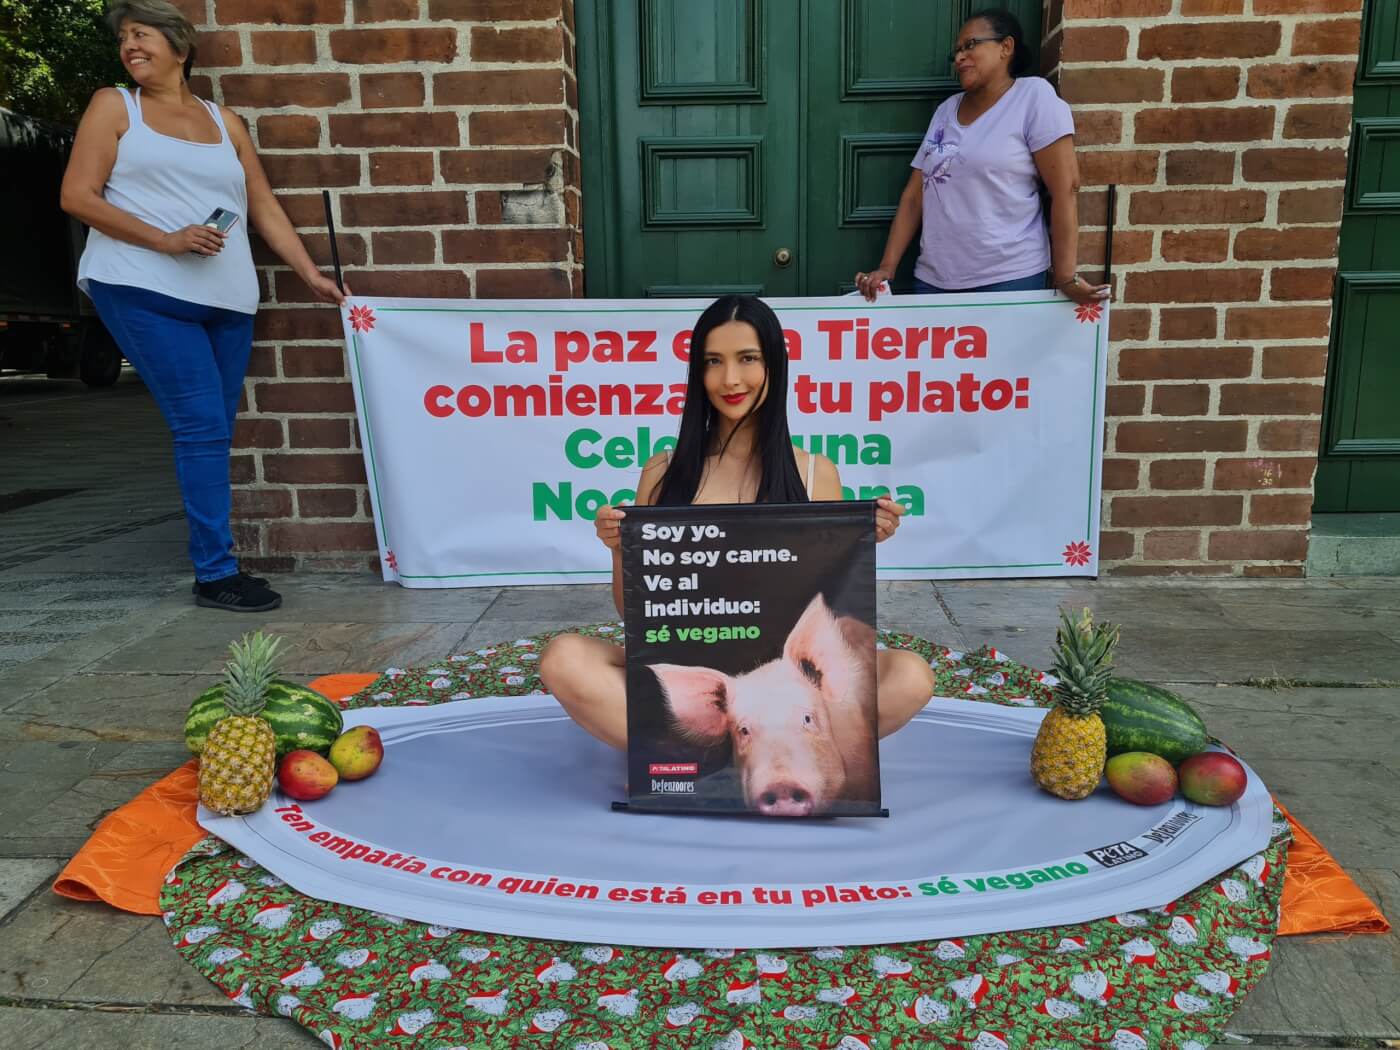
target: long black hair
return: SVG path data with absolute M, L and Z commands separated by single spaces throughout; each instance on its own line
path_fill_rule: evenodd
M 754 456 L 761 470 L 756 497 L 756 502 L 807 502 L 808 496 L 798 470 L 787 421 L 788 361 L 783 330 L 773 310 L 754 296 L 726 295 L 716 300 L 701 314 L 693 329 L 690 346 L 686 399 L 675 448 L 659 485 L 655 502 L 659 505 L 688 505 L 693 502 L 701 483 L 718 415 L 704 386 L 705 347 L 709 334 L 717 327 L 737 320 L 750 324 L 757 334 L 765 368 L 766 396 L 744 416 L 738 426 L 754 426 Z
M 1009 65 L 1009 73 L 1013 78 L 1024 75 L 1029 69 L 1031 61 L 1031 52 L 1025 41 L 1023 28 L 1015 15 L 1008 10 L 1001 8 L 990 8 L 971 13 L 962 25 L 979 20 L 987 22 L 995 35 L 1013 40 L 1014 46 Z

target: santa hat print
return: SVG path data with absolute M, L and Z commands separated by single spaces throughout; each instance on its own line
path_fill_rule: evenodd
M 333 1050 L 342 1050 L 344 1044 L 341 1036 L 330 1030 L 322 1030 L 319 1034 L 318 1039 Z
M 1130 940 L 1120 946 L 1125 962 L 1130 964 L 1149 965 L 1155 963 L 1157 953 L 1155 945 L 1143 938 L 1138 937 Z
M 422 981 L 443 980 L 451 977 L 451 971 L 434 959 L 427 960 L 410 966 L 406 973 L 410 982 L 415 983 Z
M 1055 950 L 1058 953 L 1065 953 L 1086 950 L 1086 943 L 1083 937 L 1073 936 L 1061 939 Z
M 1080 1007 L 1076 1004 L 1069 1001 L 1052 997 L 1046 997 L 1034 1009 L 1043 1015 L 1057 1019 L 1064 1019 L 1078 1016 L 1081 1012 Z
M 993 1031 L 981 1030 L 978 1035 L 973 1045 L 976 1050 L 1009 1050 L 1010 1045 L 1005 1033 L 1001 1031 Z
M 577 975 L 576 969 L 570 964 L 554 956 L 550 962 L 537 968 L 534 973 L 539 983 L 563 983 L 574 979 Z
M 833 1046 L 832 1050 L 871 1050 L 872 1045 L 867 1037 L 846 1034 Z
M 935 947 L 934 954 L 940 960 L 949 961 L 962 958 L 966 955 L 964 939 L 954 938 L 939 941 Z
M 1108 982 L 1106 975 L 1100 971 L 1089 971 L 1073 976 L 1070 981 L 1070 990 L 1084 999 L 1104 1003 L 1111 999 L 1116 993 L 1116 988 Z
M 479 964 L 488 960 L 497 954 L 489 949 L 479 946 L 470 946 L 459 950 L 457 954 L 458 959 L 474 964 Z
M 1248 896 L 1248 890 L 1241 881 L 1231 878 L 1225 878 L 1215 888 L 1215 892 L 1233 903 L 1243 902 Z
M 668 982 L 676 982 L 685 981 L 698 976 L 703 969 L 697 961 L 681 955 L 675 955 L 662 966 L 661 977 Z
M 410 1036 L 416 1034 L 435 1021 L 435 1015 L 431 1010 L 423 1009 L 416 1011 L 401 1013 L 396 1017 L 393 1025 L 387 1034 L 391 1036 Z
M 206 903 L 211 907 L 216 907 L 236 900 L 242 897 L 246 891 L 246 885 L 234 879 L 228 879 L 223 882 L 206 897 Z
M 351 1020 L 363 1020 L 374 1011 L 380 992 L 347 996 L 335 1002 L 330 1008 L 332 1012 Z
M 583 957 L 594 964 L 603 965 L 613 961 L 618 955 L 617 950 L 610 946 L 589 946 L 582 950 Z
M 1268 946 L 1257 940 L 1236 936 L 1232 936 L 1226 939 L 1226 946 L 1231 952 L 1244 961 L 1267 959 L 1271 958 L 1271 952 Z
M 1173 1009 L 1190 1014 L 1202 1012 L 1209 1009 L 1211 1004 L 1207 1000 L 1186 991 L 1178 991 L 1170 998 L 1168 1005 Z
M 1217 970 L 1200 973 L 1194 979 L 1194 983 L 1208 992 L 1233 998 L 1239 986 L 1238 979 L 1222 971 Z
M 255 912 L 251 919 L 252 924 L 261 928 L 269 930 L 279 930 L 286 926 L 292 917 L 293 909 L 289 904 L 270 904 L 262 907 Z
M 1253 881 L 1258 885 L 1262 887 L 1267 880 L 1271 871 L 1271 867 L 1262 854 L 1256 854 L 1240 865 L 1240 869 Z
M 1116 1030 L 1111 1043 L 1113 1050 L 1147 1050 L 1148 1044 L 1142 1028 L 1131 1026 Z
M 348 969 L 353 969 L 370 962 L 378 961 L 377 954 L 366 948 L 361 948 L 343 950 L 335 956 L 335 960 L 339 965 Z
M 952 990 L 957 997 L 967 1003 L 969 1007 L 975 1009 L 987 995 L 990 986 L 983 976 L 979 974 L 973 974 L 950 982 L 946 985 Z
M 220 927 L 213 925 L 202 925 L 186 929 L 175 942 L 177 947 L 186 947 L 201 943 L 219 931 Z
M 339 919 L 331 918 L 316 921 L 310 924 L 301 939 L 305 942 L 319 942 L 327 939 L 342 929 L 343 924 Z
M 547 1034 L 553 1032 L 568 1020 L 568 1015 L 562 1009 L 555 1008 L 534 1013 L 528 1030 L 530 1034 Z
M 729 982 L 725 995 L 726 1001 L 732 1004 L 741 1003 L 755 1003 L 761 1001 L 762 993 L 758 980 L 748 980 L 734 979 Z
M 665 1027 L 673 1030 L 687 1026 L 699 1016 L 701 1008 L 697 1002 L 689 1001 L 668 1009 L 665 1016 Z
M 303 960 L 294 968 L 282 974 L 279 978 L 280 983 L 294 987 L 309 987 L 319 983 L 324 975 L 320 968 L 311 962 Z
M 819 1001 L 836 1004 L 844 1008 L 850 1007 L 859 1001 L 860 997 L 853 987 L 846 985 L 839 985 L 820 990 L 816 993 L 816 997 Z
M 1138 927 L 1146 925 L 1148 920 L 1138 913 L 1132 912 L 1122 913 L 1110 917 L 1109 922 L 1128 928 Z
M 1183 946 L 1196 943 L 1199 937 L 1197 921 L 1194 915 L 1183 915 L 1173 917 L 1167 933 L 1168 938 L 1175 944 Z
M 422 938 L 426 940 L 443 939 L 448 937 L 457 932 L 451 928 L 434 925 L 430 925 L 425 930 Z
M 904 1005 L 904 1013 L 920 1024 L 940 1023 L 946 1021 L 952 1013 L 945 1004 L 927 996 L 920 996 L 913 1001 Z
M 597 1004 L 610 1013 L 624 1017 L 630 1017 L 636 1013 L 639 1006 L 638 993 L 636 989 L 613 988 L 603 990 L 597 997 Z
M 754 1044 L 738 1030 L 733 1030 L 721 1040 L 714 1044 L 714 1050 L 752 1050 Z

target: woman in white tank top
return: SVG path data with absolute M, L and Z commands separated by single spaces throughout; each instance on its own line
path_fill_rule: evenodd
M 754 297 L 727 295 L 714 302 L 699 318 L 692 333 L 686 400 L 674 452 L 659 452 L 645 464 L 636 491 L 638 505 L 676 505 L 839 500 L 844 497 L 836 467 L 824 456 L 803 451 L 801 467 L 787 425 L 787 352 L 781 325 L 770 307 Z M 595 637 L 566 633 L 552 639 L 540 657 L 540 675 L 547 688 L 582 727 L 603 742 L 625 750 L 627 735 L 624 653 L 621 647 Z M 907 723 L 927 702 L 935 685 L 931 669 L 920 657 L 906 651 L 882 650 L 877 653 L 878 731 L 882 738 Z M 596 515 L 595 527 L 600 540 L 611 550 L 614 605 L 622 612 L 620 523 L 626 511 L 605 505 Z M 881 498 L 876 508 L 876 541 L 883 541 L 895 532 L 905 508 L 890 498 Z
M 240 612 L 273 609 L 282 601 L 264 580 L 241 573 L 232 549 L 229 456 L 234 420 L 251 349 L 252 321 L 260 296 L 247 233 L 250 223 L 323 303 L 341 303 L 346 296 L 318 270 L 270 188 L 244 123 L 233 112 L 193 96 L 185 82 L 194 58 L 194 27 L 169 0 L 119 0 L 108 8 L 108 22 L 118 37 L 121 60 L 136 87 L 99 89 L 81 120 L 62 187 L 62 208 L 91 228 L 77 278 L 129 361 L 137 368 L 172 430 L 178 475 L 189 525 L 197 604 Z M 205 224 L 220 210 L 233 226 L 221 229 Z

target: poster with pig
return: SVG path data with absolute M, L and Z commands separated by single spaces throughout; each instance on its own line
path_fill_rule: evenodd
M 776 818 L 881 814 L 876 691 L 874 502 L 629 507 L 622 525 L 628 736 L 628 808 L 653 811 L 759 814 Z

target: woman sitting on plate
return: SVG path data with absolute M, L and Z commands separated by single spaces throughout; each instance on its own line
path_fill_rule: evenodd
M 686 400 L 674 453 L 660 452 L 645 463 L 636 491 L 638 505 L 683 505 L 841 500 L 842 488 L 837 469 L 826 457 L 793 447 L 787 422 L 788 360 L 781 326 L 772 309 L 755 297 L 726 295 L 704 310 L 693 330 Z M 598 638 L 566 633 L 553 639 L 542 654 L 540 672 L 544 684 L 579 725 L 601 741 L 623 750 L 628 746 L 624 648 Z M 877 653 L 878 733 L 883 738 L 908 722 L 929 700 L 935 682 L 930 667 L 911 651 L 881 650 Z M 604 506 L 594 519 L 598 537 L 612 552 L 612 584 L 615 606 L 622 612 L 621 506 Z M 890 498 L 879 499 L 876 512 L 876 540 L 883 541 L 895 532 L 905 508 Z

